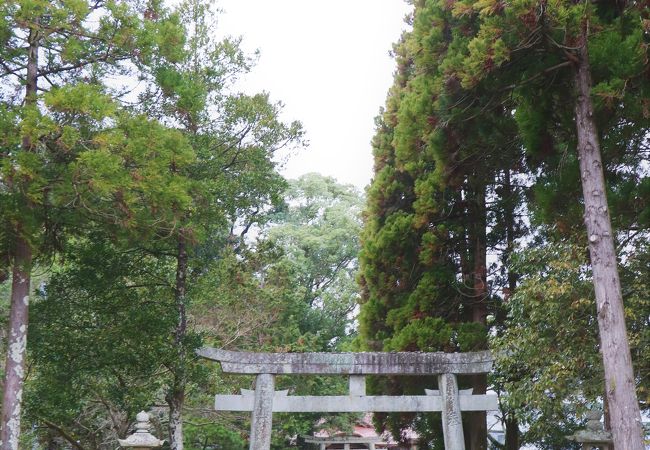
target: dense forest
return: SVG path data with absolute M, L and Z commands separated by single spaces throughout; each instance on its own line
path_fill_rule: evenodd
M 314 172 L 289 181 L 280 174 L 281 153 L 307 146 L 301 122 L 289 122 L 267 93 L 239 93 L 236 81 L 255 67 L 236 38 L 215 39 L 218 10 L 209 0 L 160 1 L 4 0 L 0 5 L 0 299 L 3 388 L 1 450 L 34 449 L 113 450 L 132 429 L 138 410 L 151 412 L 155 433 L 171 450 L 248 449 L 249 414 L 214 412 L 212 395 L 252 388 L 253 378 L 227 376 L 194 354 L 202 346 L 262 352 L 400 351 L 457 352 L 491 349 L 496 361 L 493 373 L 460 378 L 461 388 L 499 394 L 498 426 L 505 431 L 505 442 L 492 437 L 484 413 L 464 413 L 466 449 L 579 448 L 565 437 L 585 425 L 587 411 L 601 408 L 618 450 L 643 450 L 641 417 L 650 411 L 650 137 L 650 5 L 647 1 L 473 0 L 412 0 L 407 30 L 394 46 L 395 79 L 377 119 L 373 141 L 374 177 L 366 192 Z M 321 429 L 346 431 L 360 418 L 353 414 L 277 414 L 272 449 L 308 448 L 300 437 Z M 444 449 L 440 414 L 374 414 L 375 426 L 399 439 L 406 430 L 417 432 L 420 449 Z M 311 396 L 346 392 L 346 380 L 332 377 L 278 378 L 277 388 Z M 376 377 L 368 387 L 377 394 L 411 394 L 435 387 L 436 378 Z

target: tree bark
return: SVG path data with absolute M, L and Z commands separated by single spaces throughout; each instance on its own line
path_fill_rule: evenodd
M 21 408 L 25 369 L 26 346 L 30 287 L 30 276 L 32 260 L 31 246 L 20 236 L 15 244 L 9 327 L 2 407 L 2 428 L 0 436 L 3 450 L 17 450 L 20 431 Z
M 508 291 L 507 296 L 513 295 L 517 285 L 518 277 L 509 263 L 515 247 L 515 204 L 513 196 L 514 194 L 511 179 L 510 169 L 506 169 L 504 176 L 504 217 L 506 236 L 506 248 L 504 262 L 507 268 L 507 283 Z M 505 439 L 504 450 L 519 450 L 520 446 L 520 433 L 518 421 L 513 411 L 504 411 Z
M 32 261 L 33 257 L 31 246 L 23 234 L 27 231 L 19 225 L 15 228 L 16 238 L 13 255 L 12 285 L 8 340 L 3 391 L 2 414 L 2 420 L 0 432 L 0 449 L 5 450 L 17 450 L 19 437 L 23 388 L 25 373 L 26 341 L 27 337 L 28 313 Z M 28 49 L 25 97 L 25 107 L 36 106 L 37 96 L 38 60 L 39 37 L 37 30 L 31 28 L 28 38 L 29 45 Z M 25 135 L 22 142 L 22 151 L 27 152 L 32 151 L 32 143 L 30 137 Z
M 505 450 L 520 450 L 520 434 L 519 430 L 518 421 L 512 412 L 507 412 L 505 419 L 505 428 L 506 426 L 505 435 Z
M 470 215 L 471 225 L 473 229 L 471 246 L 473 251 L 473 294 L 472 321 L 486 325 L 488 292 L 487 279 L 487 231 L 486 186 L 480 179 L 480 175 L 474 175 L 475 181 L 473 188 L 473 214 Z M 469 450 L 487 450 L 487 429 L 486 412 L 471 412 L 470 416 L 469 431 L 470 435 Z M 479 374 L 472 376 L 473 394 L 485 394 L 487 389 L 487 374 Z
M 187 329 L 186 306 L 186 294 L 188 259 L 186 244 L 183 229 L 179 234 L 177 252 L 177 265 L 175 285 L 175 299 L 177 310 L 177 322 L 174 337 L 174 343 L 177 353 L 177 359 L 174 364 L 172 385 L 167 396 L 167 401 L 169 408 L 169 440 L 171 450 L 183 450 L 183 434 L 182 411 L 185 398 L 186 376 L 186 363 L 185 340 Z
M 574 80 L 577 97 L 575 105 L 575 117 L 578 141 L 578 150 L 585 209 L 584 220 L 587 232 L 597 306 L 600 341 L 604 367 L 606 394 L 609 408 L 612 434 L 616 448 L 628 450 L 643 450 L 641 419 L 635 388 L 635 383 L 624 315 L 624 310 L 613 235 L 609 213 L 597 128 L 595 123 L 591 98 L 591 83 L 590 66 L 587 45 L 586 24 L 582 33 L 582 41 L 574 74 Z

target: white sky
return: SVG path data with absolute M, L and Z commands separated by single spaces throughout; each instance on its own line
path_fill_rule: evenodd
M 406 26 L 403 19 L 411 7 L 402 0 L 219 0 L 217 4 L 224 12 L 220 16 L 218 28 L 225 34 L 243 37 L 243 49 L 249 52 L 259 48 L 261 54 L 258 65 L 242 81 L 240 88 L 248 93 L 268 91 L 273 101 L 282 101 L 285 105 L 284 120 L 301 120 L 311 146 L 289 158 L 283 172 L 285 176 L 293 178 L 308 172 L 318 172 L 335 177 L 341 182 L 354 184 L 362 188 L 368 184 L 372 175 L 372 154 L 370 141 L 374 133 L 374 118 L 383 104 L 392 80 L 395 64 L 387 54 Z

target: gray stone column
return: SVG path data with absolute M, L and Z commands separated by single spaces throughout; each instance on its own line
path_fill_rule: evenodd
M 375 443 L 372 442 L 368 444 L 368 449 L 371 450 L 376 450 Z
M 352 396 L 366 396 L 366 377 L 363 375 L 349 375 L 349 394 Z
M 252 413 L 252 417 L 249 450 L 269 450 L 271 442 L 273 400 L 275 393 L 275 382 L 274 375 L 270 374 L 258 374 L 256 380 L 254 399 L 254 408 Z
M 439 384 L 439 388 L 442 398 L 442 416 L 444 441 L 446 450 L 465 450 L 465 446 L 460 408 L 458 387 L 456 375 L 447 373 L 438 376 Z

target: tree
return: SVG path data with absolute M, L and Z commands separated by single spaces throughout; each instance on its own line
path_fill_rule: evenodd
M 119 248 L 100 232 L 94 233 L 68 242 L 63 257 L 64 263 L 54 268 L 33 302 L 28 356 L 32 367 L 30 376 L 26 383 L 25 416 L 42 430 L 32 438 L 40 445 L 56 445 L 48 442 L 63 439 L 76 450 L 114 448 L 117 438 L 123 438 L 128 432 L 130 420 L 138 411 L 156 405 L 159 390 L 169 382 L 168 367 L 176 357 L 168 332 L 175 324 L 175 309 L 169 291 L 174 279 L 169 258 L 157 258 L 141 248 Z
M 283 206 L 271 216 L 270 223 L 263 232 L 270 245 L 276 246 L 283 251 L 282 263 L 287 265 L 296 277 L 295 281 L 301 292 L 304 312 L 296 316 L 301 332 L 312 334 L 318 343 L 312 351 L 326 351 L 340 346 L 339 339 L 348 333 L 357 299 L 356 275 L 357 271 L 358 237 L 360 229 L 362 195 L 352 186 L 339 184 L 333 178 L 311 173 L 291 181 L 285 193 Z
M 524 167 L 514 122 L 503 105 L 504 98 L 481 87 L 469 93 L 449 75 L 466 47 L 477 24 L 473 17 L 455 17 L 444 2 L 416 2 L 414 10 L 412 32 L 405 34 L 396 48 L 398 71 L 375 137 L 375 178 L 369 192 L 361 256 L 361 282 L 364 289 L 361 317 L 361 334 L 367 349 L 450 351 L 484 349 L 487 343 L 487 316 L 496 311 L 499 300 L 495 288 L 513 283 L 506 276 L 489 278 L 488 253 L 496 253 L 504 260 L 512 250 L 512 243 L 523 232 L 514 212 L 521 190 L 511 181 Z M 485 448 L 487 444 L 485 414 L 467 414 L 468 448 Z M 477 376 L 462 381 L 479 393 L 487 389 L 487 377 Z
M 96 133 L 107 125 L 102 119 L 113 116 L 115 110 L 100 83 L 106 76 L 125 72 L 129 67 L 127 61 L 135 61 L 137 50 L 151 49 L 139 37 L 159 36 L 156 29 L 143 30 L 139 12 L 129 3 L 17 1 L 5 1 L 0 8 L 2 45 L 0 77 L 8 81 L 2 91 L 2 109 L 4 141 L 2 173 L 1 177 L 3 204 L 3 227 L 6 231 L 1 252 L 3 261 L 9 261 L 12 268 L 12 283 L 10 327 L 4 387 L 1 440 L 3 449 L 17 449 L 20 429 L 20 407 L 25 369 L 25 354 L 31 269 L 35 258 L 46 256 L 56 245 L 56 233 L 73 225 L 74 214 L 67 214 L 82 202 L 82 195 L 71 192 L 77 186 L 74 179 L 75 161 L 97 167 L 106 162 L 115 140 L 101 141 Z M 170 43 L 155 38 L 150 41 L 156 50 L 167 51 Z M 85 143 L 90 143 L 95 152 L 88 152 L 85 159 L 81 158 Z M 111 181 L 97 179 L 95 187 Z M 90 16 L 98 18 L 96 25 L 91 24 Z M 95 206 L 84 203 L 87 209 L 93 210 Z M 98 158 L 91 162 L 91 155 Z
M 609 99 L 621 117 L 636 120 L 639 125 L 645 121 L 632 109 L 626 111 L 625 106 L 630 99 L 625 92 L 629 89 L 641 93 L 647 89 L 638 74 L 644 73 L 646 48 L 642 41 L 646 11 L 635 2 L 609 3 L 545 4 L 538 12 L 534 3 L 518 2 L 506 8 L 490 2 L 458 2 L 457 14 L 478 14 L 482 22 L 464 63 L 463 80 L 468 87 L 484 76 L 480 71 L 515 70 L 525 73 L 530 78 L 520 80 L 517 85 L 541 79 L 547 82 L 546 89 L 560 89 L 567 93 L 567 83 L 574 99 L 572 103 L 576 134 L 575 142 L 584 203 L 584 221 L 588 238 L 594 279 L 607 399 L 615 445 L 620 448 L 643 449 L 639 408 L 635 393 L 635 383 L 626 331 L 623 304 L 614 242 L 615 236 L 611 225 L 600 143 L 603 133 L 599 128 L 592 98 L 593 94 Z M 600 73 L 594 70 L 605 61 L 593 65 L 589 56 L 610 56 L 611 42 L 619 42 L 632 59 L 616 64 L 609 64 L 608 69 Z M 548 74 L 557 72 L 562 74 L 550 82 Z M 532 75 L 528 72 L 533 66 L 537 72 Z M 594 86 L 592 79 L 595 73 L 598 77 Z M 532 63 L 533 57 L 542 63 Z M 549 130 L 543 124 L 540 130 Z
M 226 235 L 224 228 L 230 225 L 230 235 L 241 224 L 240 238 L 252 225 L 261 220 L 263 211 L 278 202 L 284 182 L 275 169 L 274 154 L 281 147 L 300 144 L 302 133 L 300 123 L 285 124 L 279 120 L 280 104 L 270 104 L 267 94 L 250 96 L 228 92 L 228 86 L 237 75 L 248 70 L 249 62 L 239 49 L 236 40 L 214 41 L 216 16 L 209 2 L 193 0 L 181 4 L 175 17 L 188 38 L 177 55 L 160 54 L 152 58 L 148 68 L 148 88 L 141 97 L 144 112 L 181 130 L 192 146 L 197 156 L 196 164 L 183 173 L 194 182 L 193 202 L 182 210 L 178 228 L 173 234 L 175 248 L 164 250 L 176 254 L 176 272 L 174 294 L 178 318 L 174 332 L 174 342 L 177 349 L 177 361 L 173 369 L 173 382 L 168 391 L 170 446 L 175 450 L 183 449 L 182 413 L 185 396 L 189 355 L 184 343 L 188 336 L 187 309 L 189 303 L 188 282 L 192 272 L 201 273 L 201 257 L 193 261 L 201 250 L 213 258 L 219 256 L 218 246 Z
M 316 174 L 309 174 L 291 181 L 283 195 L 284 202 L 270 214 L 268 221 L 254 233 L 258 237 L 237 248 L 237 253 L 224 256 L 192 289 L 192 317 L 210 345 L 243 350 L 293 352 L 342 350 L 349 342 L 354 318 L 352 311 L 358 294 L 355 283 L 356 259 L 362 197 L 354 187 L 337 183 L 334 179 Z M 272 448 L 287 448 L 287 437 L 305 434 L 329 425 L 345 430 L 355 418 L 348 414 L 322 416 L 317 414 L 291 414 L 276 420 Z M 294 377 L 278 378 L 278 389 L 289 389 L 299 395 L 341 394 L 346 388 L 345 380 L 334 377 L 308 377 L 298 380 Z M 251 388 L 251 381 L 235 377 L 222 383 L 201 388 L 205 396 L 191 401 L 199 405 L 216 392 L 233 393 L 242 387 Z M 221 414 L 218 420 L 246 434 L 250 424 L 241 421 L 240 416 Z M 213 415 L 204 415 L 201 420 L 210 420 Z
M 622 240 L 632 232 L 644 233 L 646 199 L 643 160 L 646 153 L 647 117 L 635 96 L 646 96 L 647 47 L 643 43 L 645 13 L 636 3 L 565 3 L 473 1 L 450 2 L 424 1 L 414 3 L 413 31 L 405 34 L 396 49 L 398 70 L 375 136 L 375 178 L 370 190 L 361 256 L 363 296 L 361 331 L 367 348 L 459 348 L 450 337 L 479 336 L 454 331 L 460 322 L 479 319 L 490 313 L 503 320 L 501 303 L 515 292 L 519 276 L 509 262 L 516 240 L 526 232 L 516 214 L 532 213 L 531 231 L 548 236 L 569 234 L 581 216 L 580 201 L 599 216 L 598 227 L 604 227 L 610 207 Z M 603 156 L 588 164 L 593 175 L 595 166 L 606 169 L 607 191 L 604 182 L 581 192 L 579 178 L 585 174 L 586 148 L 596 149 L 595 137 L 603 140 Z M 616 236 L 610 228 L 588 234 L 599 244 Z M 498 253 L 503 265 L 487 266 L 486 253 Z M 634 386 L 630 369 L 616 389 Z M 601 250 L 593 249 L 592 260 L 594 267 L 604 261 Z M 588 74 L 594 77 L 593 93 L 596 109 L 590 103 Z M 471 446 L 484 445 L 477 428 Z M 610 257 L 606 267 L 616 268 L 616 259 Z M 567 92 L 580 101 L 566 103 Z M 529 203 L 524 204 L 521 194 L 527 189 Z M 638 431 L 638 420 L 627 420 Z M 624 347 L 616 356 L 626 359 Z M 607 194 L 611 197 L 609 206 L 603 203 Z M 574 147 L 579 150 L 575 155 L 567 151 Z M 625 335 L 619 329 L 617 343 Z M 555 227 L 538 228 L 551 222 Z M 623 192 L 636 203 L 624 199 Z M 515 438 L 508 445 L 518 446 Z M 614 255 L 611 241 L 608 252 Z
M 592 276 L 588 263 L 587 244 L 574 239 L 550 239 L 542 243 L 535 243 L 516 258 L 515 265 L 523 275 L 520 286 L 508 302 L 509 318 L 504 332 L 493 340 L 498 367 L 496 384 L 505 391 L 502 400 L 512 406 L 526 425 L 523 441 L 547 448 L 563 444 L 566 436 L 578 427 L 586 409 L 599 402 L 604 396 L 602 359 L 599 350 L 596 309 Z M 647 359 L 644 346 L 648 307 L 647 302 L 639 302 L 638 297 L 647 282 L 647 275 L 640 268 L 647 256 L 647 246 L 641 245 L 629 254 L 621 272 L 626 285 L 626 318 L 630 326 L 629 336 L 635 361 L 635 373 L 640 393 L 647 391 Z M 566 326 L 567 317 L 574 326 Z M 642 404 L 646 409 L 649 405 L 645 399 Z

